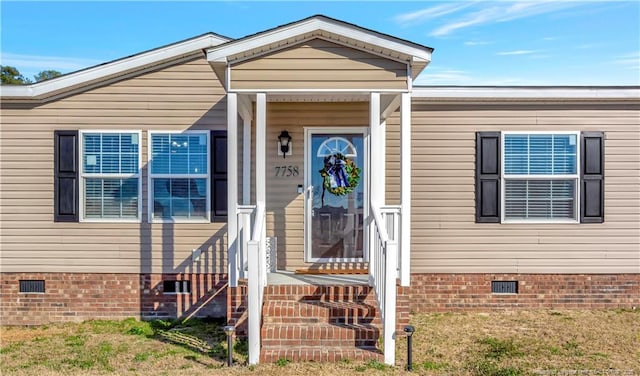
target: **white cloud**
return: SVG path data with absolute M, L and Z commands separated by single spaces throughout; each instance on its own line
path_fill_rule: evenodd
M 488 76 L 479 71 L 467 71 L 449 68 L 439 68 L 435 69 L 429 68 L 422 72 L 413 83 L 417 86 L 522 86 L 551 85 L 550 81 L 544 81 L 534 78 L 525 78 L 506 76 Z
M 426 70 L 420 74 L 414 82 L 415 85 L 469 85 L 472 79 L 468 72 L 461 70 L 443 68 L 432 68 Z
M 503 56 L 522 55 L 528 55 L 538 53 L 536 52 L 540 52 L 536 50 L 512 50 L 514 51 L 509 51 L 497 52 L 496 55 Z
M 468 28 L 474 26 L 511 21 L 556 12 L 581 5 L 581 3 L 575 2 L 539 1 L 520 1 L 516 2 L 500 2 L 482 3 L 478 2 L 468 3 L 464 5 L 474 4 L 475 10 L 462 14 L 434 30 L 429 34 L 432 36 L 445 36 L 461 29 Z
M 57 70 L 64 73 L 81 69 L 101 63 L 102 61 L 92 59 L 68 57 L 34 55 L 7 53 L 3 53 L 0 57 L 1 64 L 4 65 L 14 66 L 24 74 L 31 72 L 38 72 L 44 70 Z
M 451 4 L 443 4 L 427 8 L 412 12 L 400 14 L 394 17 L 394 20 L 398 23 L 406 26 L 419 23 L 424 21 L 440 17 L 448 14 L 453 13 L 473 5 L 472 3 L 455 3 Z
M 464 45 L 471 46 L 478 46 L 491 44 L 494 42 L 486 41 L 468 41 L 464 42 Z
M 613 63 L 624 67 L 628 69 L 640 70 L 640 51 L 630 53 L 621 55 L 614 58 Z

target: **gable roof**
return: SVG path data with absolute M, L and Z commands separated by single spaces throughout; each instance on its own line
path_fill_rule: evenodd
M 433 48 L 422 45 L 322 15 L 315 15 L 299 21 L 283 25 L 222 44 L 208 49 L 207 54 L 207 59 L 220 76 L 222 71 L 222 67 L 230 63 L 236 63 L 308 41 L 317 38 L 323 39 L 411 65 L 412 69 L 411 75 L 415 78 L 430 62 Z M 219 78 L 224 82 L 223 77 Z
M 214 33 L 208 33 L 157 48 L 67 74 L 48 80 L 28 85 L 0 85 L 0 96 L 4 99 L 38 99 L 45 98 L 80 87 L 133 73 L 140 70 L 166 62 L 189 57 L 206 49 L 226 42 L 231 39 Z

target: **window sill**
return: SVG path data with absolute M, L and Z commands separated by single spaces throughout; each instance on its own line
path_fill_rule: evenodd
M 80 223 L 140 223 L 142 222 L 140 218 L 134 219 L 128 219 L 108 218 L 85 218 L 80 220 Z
M 546 224 L 550 225 L 567 224 L 567 225 L 580 224 L 580 222 L 576 220 L 503 220 L 500 224 L 508 224 L 506 225 L 513 224 L 519 225 L 526 224 Z
M 209 224 L 212 222 L 208 219 L 152 219 L 149 223 L 156 224 L 178 224 L 182 223 L 199 224 Z

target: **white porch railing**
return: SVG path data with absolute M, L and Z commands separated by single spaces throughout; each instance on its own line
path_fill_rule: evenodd
M 236 271 L 236 275 L 241 279 L 246 278 L 248 265 L 248 244 L 252 237 L 251 229 L 252 217 L 255 213 L 256 205 L 237 205 L 237 226 L 236 249 L 235 258 L 228 261 L 233 264 L 230 266 Z
M 399 208 L 385 206 L 384 213 L 382 208 L 372 204 L 371 211 L 373 219 L 371 228 L 373 232 L 372 241 L 370 245 L 370 272 L 371 282 L 374 288 L 377 303 L 382 318 L 384 342 L 384 363 L 391 365 L 395 365 L 395 338 L 396 316 L 396 280 L 398 276 L 398 233 L 400 214 Z M 388 235 L 390 228 L 393 238 Z
M 254 223 L 252 227 L 251 239 L 247 241 L 247 254 L 248 268 L 247 272 L 248 280 L 248 305 L 247 309 L 248 317 L 248 364 L 256 364 L 259 362 L 261 342 L 261 331 L 262 311 L 264 290 L 267 280 L 266 257 L 265 218 L 265 209 L 264 204 L 259 203 L 255 208 Z
M 397 258 L 397 278 L 401 280 L 402 268 L 402 253 L 403 251 L 401 235 L 401 224 L 402 218 L 401 214 L 402 210 L 400 205 L 387 205 L 381 206 L 380 210 L 382 221 L 386 225 L 387 234 L 390 240 L 396 241 L 398 247 Z

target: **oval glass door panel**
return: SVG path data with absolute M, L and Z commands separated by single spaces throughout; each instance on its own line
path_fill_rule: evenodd
M 364 219 L 365 155 L 363 134 L 333 134 L 311 133 L 310 167 L 308 180 L 311 184 L 310 211 L 310 258 L 314 261 L 343 261 L 363 259 L 364 251 L 363 229 Z

